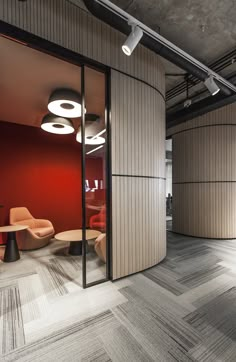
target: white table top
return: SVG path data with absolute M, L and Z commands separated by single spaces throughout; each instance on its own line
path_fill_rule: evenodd
M 0 232 L 11 232 L 23 230 L 28 228 L 28 226 L 26 225 L 6 225 L 8 226 L 4 226 L 0 227 Z
M 70 230 L 59 233 L 55 235 L 55 239 L 59 240 L 60 241 L 66 241 L 71 242 L 78 241 L 82 241 L 82 229 L 79 229 L 75 230 Z M 94 239 L 98 237 L 101 233 L 100 231 L 94 230 L 86 230 L 86 240 Z

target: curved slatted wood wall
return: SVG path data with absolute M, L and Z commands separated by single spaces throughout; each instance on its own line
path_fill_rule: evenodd
M 168 135 L 172 135 L 173 141 L 173 230 L 180 233 L 201 237 L 216 238 L 236 238 L 236 133 L 236 104 L 232 104 L 194 119 L 181 125 L 168 130 Z
M 111 114 L 112 124 L 112 168 L 113 222 L 113 276 L 116 278 L 142 270 L 156 264 L 166 256 L 165 197 L 165 104 L 159 93 L 149 86 L 138 81 L 113 71 L 112 76 L 112 110 Z M 116 259 L 116 255 L 121 256 Z

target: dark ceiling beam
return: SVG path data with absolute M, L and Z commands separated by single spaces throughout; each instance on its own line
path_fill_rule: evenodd
M 223 96 L 219 94 L 218 94 L 213 97 L 211 96 L 204 99 L 191 105 L 189 108 L 183 108 L 179 111 L 173 114 L 166 115 L 166 128 L 168 129 L 172 127 L 180 124 L 207 113 L 215 110 L 222 107 L 233 103 L 236 102 L 236 94 L 229 96 Z
M 236 94 L 227 97 L 220 93 L 216 94 L 218 95 L 213 96 L 209 96 L 197 102 L 193 102 L 190 107 L 186 108 L 183 107 L 183 101 L 181 109 L 177 106 L 177 110 L 172 109 L 166 112 L 166 127 L 167 129 L 185 122 L 199 116 L 222 107 L 228 104 L 234 103 L 236 100 Z M 233 73 L 228 79 L 232 84 L 236 84 L 236 73 Z M 200 93 L 195 96 L 197 97 Z M 196 97 L 193 97 L 192 100 Z
M 236 57 L 236 48 L 214 61 L 209 64 L 208 63 L 208 67 L 212 69 L 216 72 L 219 72 L 231 65 Z M 181 94 L 185 91 L 186 87 L 186 82 L 182 81 L 166 92 L 166 99 L 167 101 Z M 199 84 L 201 81 L 195 77 L 191 76 L 189 76 L 189 80 L 191 81 L 192 79 L 192 82 L 189 88 L 191 88 L 197 84 Z
M 200 90 L 189 97 L 191 99 L 192 103 L 192 104 L 200 101 L 200 100 L 209 96 L 208 90 L 204 87 L 200 89 Z M 182 99 L 177 103 L 171 106 L 166 109 L 166 112 L 168 115 L 173 114 L 182 109 L 184 105 L 184 100 Z M 228 79 L 231 83 L 236 84 L 236 73 L 234 72 L 227 76 L 227 81 Z M 182 91 L 181 95 L 183 93 Z

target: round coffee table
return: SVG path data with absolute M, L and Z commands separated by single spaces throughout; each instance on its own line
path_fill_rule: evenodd
M 8 226 L 4 226 L 0 227 L 0 232 L 6 232 L 8 233 L 6 246 L 4 256 L 4 262 L 13 262 L 21 258 L 20 257 L 20 256 L 16 239 L 16 231 L 24 230 L 28 228 L 28 226 L 24 225 L 10 225 Z
M 82 233 L 82 229 L 79 229 L 75 230 L 70 230 L 59 233 L 55 235 L 55 239 L 59 241 L 65 241 L 70 242 L 69 250 L 69 254 L 72 255 L 82 255 L 82 238 L 83 240 Z M 86 230 L 86 240 L 90 240 L 96 238 L 102 233 L 96 230 Z

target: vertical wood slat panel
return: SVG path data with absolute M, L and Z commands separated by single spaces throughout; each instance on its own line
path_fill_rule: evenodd
M 122 71 L 139 78 L 158 88 L 162 94 L 165 94 L 165 82 L 164 69 L 157 55 L 139 44 L 130 58 L 121 51 L 121 46 L 125 39 L 124 35 L 94 17 L 85 10 L 71 4 L 64 0 L 32 0 L 25 2 L 20 2 L 16 0 L 0 0 L 0 19 L 34 34 L 102 63 Z
M 165 178 L 165 117 L 163 105 L 164 101 L 157 91 L 143 83 L 128 77 L 116 71 L 112 71 L 112 111 L 111 115 L 112 121 L 112 136 L 115 136 L 112 140 L 112 173 L 116 174 L 143 175 L 141 176 L 160 177 Z
M 208 127 L 192 129 L 190 130 L 173 136 L 173 182 L 187 182 L 232 181 L 236 181 L 236 169 L 235 165 L 236 145 L 236 123 L 235 126 L 227 125 L 222 126 L 218 125 Z
M 236 170 L 235 166 L 236 162 L 236 104 L 232 104 L 185 123 L 168 131 L 169 135 L 173 134 L 173 230 L 180 233 L 195 236 L 213 238 L 236 238 Z
M 173 135 L 178 132 L 189 129 L 203 126 L 207 125 L 224 124 L 236 124 L 236 116 L 235 118 L 236 110 L 236 104 L 235 102 L 229 105 L 228 105 L 216 110 L 205 114 L 183 123 L 174 127 L 169 128 L 167 131 L 167 136 L 169 137 Z
M 236 183 L 225 182 L 227 183 L 216 183 L 180 184 L 173 184 L 173 230 L 179 233 L 198 237 L 217 238 L 236 238 L 236 209 L 235 205 L 236 197 Z
M 117 177 L 112 177 L 113 197 L 112 212 L 113 218 L 112 222 L 113 226 L 113 279 L 115 279 L 143 270 L 160 262 L 166 255 L 166 246 L 165 221 L 163 216 L 165 213 L 165 191 L 164 180 L 139 178 Z M 156 216 L 157 211 L 162 217 Z
M 115 71 L 112 71 L 111 85 L 112 85 L 111 93 L 112 145 L 112 186 L 113 200 L 112 204 L 113 226 L 113 248 L 113 275 L 114 279 L 143 270 L 161 261 L 166 256 L 165 205 L 165 125 L 163 99 L 157 91 L 145 84 L 132 78 L 127 77 Z

